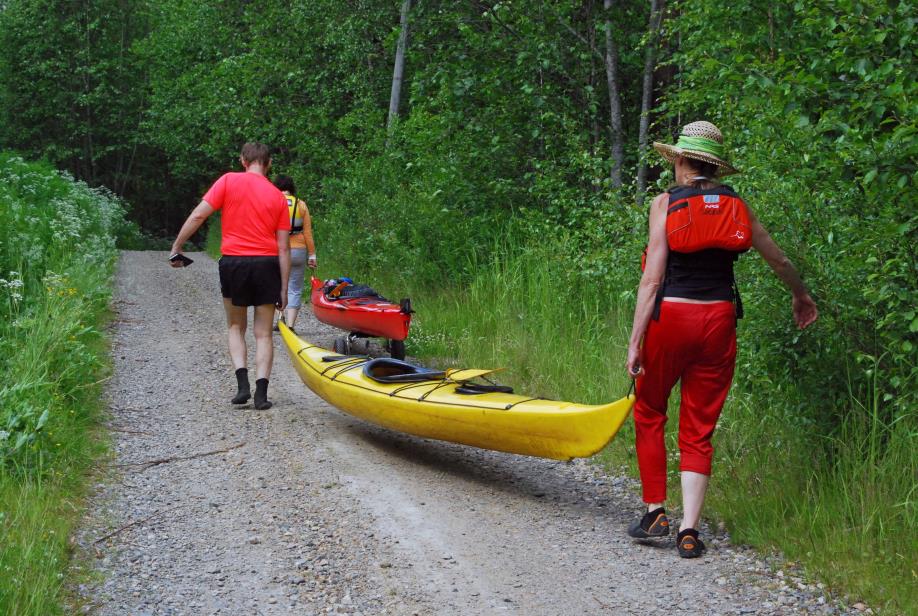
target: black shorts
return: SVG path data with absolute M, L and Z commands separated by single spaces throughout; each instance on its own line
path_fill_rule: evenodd
M 253 306 L 278 303 L 280 299 L 281 283 L 279 260 L 277 256 L 223 256 L 219 261 L 219 273 L 222 296 L 230 300 L 234 306 Z

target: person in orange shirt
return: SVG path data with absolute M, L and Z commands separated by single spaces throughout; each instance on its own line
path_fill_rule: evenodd
M 231 172 L 220 177 L 207 192 L 183 225 L 172 247 L 170 265 L 180 268 L 189 262 L 182 254 L 182 247 L 214 211 L 222 209 L 222 239 L 219 266 L 220 283 L 227 320 L 229 350 L 236 373 L 238 389 L 232 404 L 245 404 L 251 396 L 246 362 L 247 354 L 245 335 L 247 324 L 247 307 L 254 306 L 255 359 L 257 376 L 254 405 L 257 410 L 269 409 L 273 404 L 267 399 L 267 388 L 273 361 L 273 343 L 271 332 L 274 309 L 283 310 L 287 303 L 287 286 L 290 267 L 289 235 L 290 225 L 286 198 L 266 177 L 271 165 L 270 149 L 264 144 L 254 142 L 243 145 L 239 159 L 245 172 Z
M 283 315 L 285 322 L 293 331 L 301 304 L 305 278 L 305 270 L 306 266 L 314 270 L 317 266 L 316 250 L 312 232 L 310 213 L 305 203 L 297 197 L 294 182 L 288 175 L 278 175 L 274 182 L 275 186 L 284 194 L 287 202 L 291 228 L 289 239 L 291 262 L 291 271 L 287 289 L 288 303 Z

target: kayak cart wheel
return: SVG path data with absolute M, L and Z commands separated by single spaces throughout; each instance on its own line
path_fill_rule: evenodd
M 404 341 L 400 340 L 390 340 L 388 344 L 390 355 L 393 359 L 404 360 L 405 358 L 405 345 Z
M 347 347 L 349 355 L 369 355 L 371 351 L 370 346 L 370 341 L 366 334 L 363 334 L 359 332 L 351 332 L 347 337 Z
M 334 338 L 333 349 L 337 354 L 342 355 L 349 355 L 349 342 L 346 336 Z

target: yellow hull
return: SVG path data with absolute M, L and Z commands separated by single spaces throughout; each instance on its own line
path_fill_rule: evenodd
M 448 441 L 491 450 L 562 460 L 590 456 L 601 450 L 615 435 L 627 417 L 635 399 L 631 395 L 606 405 L 584 405 L 567 402 L 533 399 L 514 394 L 498 393 L 467 395 L 454 393 L 458 382 L 438 380 L 412 384 L 380 383 L 362 374 L 363 362 L 356 358 L 327 362 L 322 357 L 336 355 L 331 351 L 306 343 L 281 323 L 281 334 L 297 372 L 309 388 L 332 405 L 351 415 L 386 428 L 426 438 Z M 489 371 L 455 371 L 452 375 L 479 373 Z

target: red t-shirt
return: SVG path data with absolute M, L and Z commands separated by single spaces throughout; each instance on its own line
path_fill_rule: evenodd
M 222 236 L 221 251 L 223 255 L 240 256 L 278 256 L 276 231 L 291 229 L 286 198 L 266 177 L 256 173 L 240 172 L 231 172 L 220 177 L 202 198 L 216 210 L 222 209 Z

